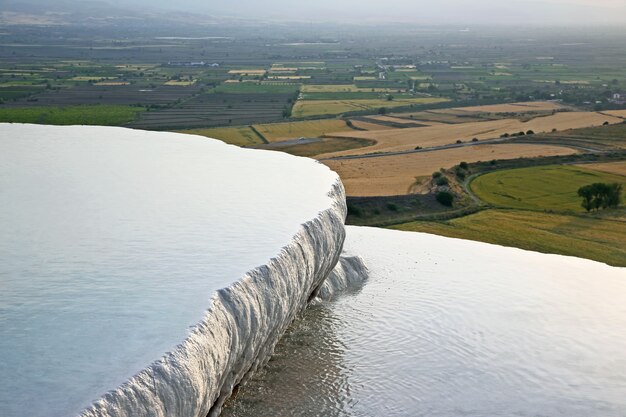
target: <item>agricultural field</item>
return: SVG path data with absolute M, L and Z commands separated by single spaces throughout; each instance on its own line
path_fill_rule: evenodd
M 0 122 L 25 123 L 63 125 L 94 125 L 117 126 L 126 124 L 135 120 L 139 114 L 145 110 L 144 108 L 119 105 L 79 105 L 75 106 L 18 107 L 0 108 Z
M 553 253 L 590 259 L 616 266 L 626 267 L 626 247 L 623 240 L 626 235 L 626 221 L 540 212 L 497 209 L 490 209 L 471 215 L 447 221 L 437 222 L 418 221 L 392 226 L 393 229 L 434 234 L 456 238 L 480 241 L 500 245 L 547 253 Z
M 202 136 L 209 138 L 218 139 L 226 143 L 242 147 L 248 147 L 258 145 L 265 143 L 249 126 L 240 126 L 242 127 L 222 128 L 192 129 L 179 131 L 179 133 L 183 133 Z
M 381 122 L 388 122 L 394 124 L 407 125 L 407 127 L 411 127 L 411 125 L 419 124 L 423 126 L 428 126 L 437 125 L 440 123 L 434 122 L 421 122 L 405 118 L 390 116 L 367 116 L 366 118 L 371 121 L 376 122 L 376 121 Z
M 261 145 L 256 148 L 265 149 L 277 150 L 298 156 L 310 157 L 314 158 L 318 155 L 325 153 L 358 148 L 370 145 L 369 141 L 357 139 L 317 138 L 319 139 L 310 139 L 291 141 L 275 142 L 268 145 Z
M 390 126 L 381 124 L 364 121 L 366 118 L 360 119 L 356 119 L 352 118 L 350 120 L 354 128 L 358 130 L 368 131 L 377 130 L 388 130 Z
M 575 154 L 576 150 L 558 146 L 522 144 L 499 144 L 495 145 L 478 145 L 451 149 L 386 156 L 377 156 L 365 158 L 326 160 L 321 161 L 340 175 L 348 196 L 388 196 L 409 194 L 416 191 L 416 179 L 430 175 L 441 168 L 449 168 L 463 161 L 467 162 L 488 161 L 496 159 L 514 159 L 522 157 L 533 157 Z M 317 157 L 322 158 L 323 154 Z
M 561 110 L 565 107 L 557 102 L 540 101 L 538 102 L 532 102 L 514 103 L 491 105 L 478 106 L 460 107 L 441 110 L 435 110 L 432 112 L 441 113 L 452 113 L 452 114 L 460 112 L 465 113 L 469 112 L 480 113 L 516 113 L 541 112 L 557 110 Z
M 222 93 L 218 94 L 209 93 L 196 96 L 173 107 L 161 110 L 146 112 L 136 121 L 131 124 L 132 127 L 150 130 L 180 130 L 191 128 L 244 125 L 259 122 L 272 122 L 284 119 L 284 113 L 292 96 L 288 94 L 230 94 Z
M 585 128 L 545 134 L 536 136 L 531 140 L 554 144 L 565 143 L 576 144 L 584 148 L 596 148 L 606 150 L 626 149 L 626 122 L 616 124 L 592 128 Z
M 254 128 L 269 142 L 275 142 L 293 139 L 302 137 L 309 138 L 316 138 L 331 132 L 342 131 L 353 131 L 344 120 L 332 119 L 327 120 L 317 120 L 294 122 L 271 124 L 264 124 L 254 125 Z
M 626 119 L 626 110 L 607 110 L 602 113 L 609 115 Z
M 609 173 L 594 170 L 586 166 L 544 166 L 540 167 L 522 168 L 498 171 L 482 175 L 473 180 L 470 184 L 471 191 L 484 202 L 494 207 L 530 210 L 550 210 L 565 213 L 581 213 L 585 212 L 581 205 L 581 199 L 576 193 L 580 187 L 594 183 L 618 183 L 626 185 L 626 177 Z
M 368 88 L 358 87 L 354 84 L 340 85 L 327 84 L 325 85 L 305 85 L 301 88 L 301 92 L 306 94 L 307 93 L 365 93 L 369 92 L 380 93 L 391 93 L 398 92 L 398 89 L 386 88 Z
M 492 120 L 496 120 L 501 118 L 494 115 L 470 113 L 460 114 L 455 114 L 439 112 L 436 110 L 427 111 L 394 113 L 390 113 L 389 116 L 405 119 L 412 120 L 418 123 L 443 124 L 454 124 L 483 121 Z
M 36 107 L 82 105 L 131 105 L 154 106 L 164 106 L 172 104 L 179 100 L 186 99 L 199 91 L 197 86 L 161 86 L 138 88 L 128 85 L 115 85 L 81 85 L 69 88 L 43 90 L 40 94 L 20 100 L 5 102 L 1 107 Z
M 375 111 L 381 108 L 387 108 L 404 107 L 414 105 L 422 105 L 439 103 L 447 101 L 445 98 L 423 98 L 402 98 L 390 100 L 382 99 L 367 99 L 345 100 L 298 100 L 295 105 L 292 111 L 292 117 L 299 118 L 326 115 L 338 115 L 349 112 L 370 111 Z
M 600 163 L 596 163 L 580 165 L 581 168 L 618 175 L 626 178 L 626 161 L 619 161 L 621 162 Z
M 368 132 L 341 132 L 330 134 L 334 137 L 350 137 L 377 141 L 374 146 L 357 150 L 353 152 L 342 152 L 325 155 L 325 157 L 334 157 L 350 155 L 359 155 L 376 152 L 396 152 L 413 150 L 418 146 L 423 148 L 450 145 L 460 142 L 469 142 L 476 138 L 477 140 L 496 139 L 505 134 L 509 135 L 531 130 L 535 133 L 549 132 L 553 130 L 560 131 L 585 127 L 600 126 L 604 123 L 621 123 L 622 119 L 594 112 L 561 112 L 552 115 L 540 117 L 524 122 L 517 119 L 502 119 L 490 121 L 400 129 L 383 130 Z
M 278 83 L 256 82 L 227 82 L 216 86 L 213 90 L 214 93 L 243 94 L 295 94 L 298 90 L 300 86 L 299 84 L 289 83 Z

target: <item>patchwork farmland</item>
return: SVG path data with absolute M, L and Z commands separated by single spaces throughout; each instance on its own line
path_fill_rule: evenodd
M 284 118 L 284 110 L 289 107 L 290 94 L 229 94 L 216 93 L 199 95 L 171 108 L 158 111 L 144 112 L 139 119 L 128 126 L 151 130 L 161 130 L 170 129 L 177 130 L 189 128 L 234 125 L 242 125 L 254 123 L 279 121 Z

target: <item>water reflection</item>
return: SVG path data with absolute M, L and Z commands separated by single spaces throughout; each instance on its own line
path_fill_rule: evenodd
M 626 416 L 626 269 L 570 258 L 552 256 L 424 235 L 363 228 L 349 228 L 347 246 L 365 259 L 371 274 L 362 291 L 312 309 L 296 324 L 278 346 L 278 356 L 263 373 L 250 382 L 226 411 L 226 417 L 269 416 L 430 416 L 476 416 L 573 417 Z
M 348 376 L 349 372 L 344 363 L 345 348 L 343 344 L 336 336 L 337 327 L 343 325 L 333 311 L 331 305 L 326 303 L 314 306 L 307 310 L 300 319 L 295 322 L 278 345 L 275 354 L 265 369 L 258 373 L 229 400 L 221 416 L 232 417 L 255 415 L 289 416 L 296 415 L 337 417 L 346 415 L 344 410 L 350 406 L 351 398 Z

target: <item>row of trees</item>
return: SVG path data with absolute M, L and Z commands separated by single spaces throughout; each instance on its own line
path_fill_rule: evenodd
M 616 183 L 611 184 L 601 183 L 595 183 L 579 188 L 578 195 L 583 198 L 582 205 L 587 211 L 603 209 L 616 207 L 620 205 L 622 186 Z

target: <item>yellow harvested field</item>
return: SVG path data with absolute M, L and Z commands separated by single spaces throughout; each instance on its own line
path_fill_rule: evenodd
M 304 117 L 318 115 L 336 115 L 348 112 L 365 110 L 370 111 L 383 107 L 388 108 L 407 106 L 414 104 L 419 105 L 443 102 L 449 100 L 441 98 L 411 98 L 409 99 L 396 99 L 392 101 L 381 99 L 366 99 L 344 100 L 301 100 L 297 101 L 293 108 L 292 113 L 293 117 Z
M 288 75 L 285 75 L 281 76 L 269 76 L 268 79 L 285 80 L 298 80 L 309 79 L 312 77 L 310 76 L 306 76 Z
M 351 84 L 349 85 L 304 85 L 301 90 L 302 93 L 319 93 L 340 92 L 356 92 L 359 90 L 355 85 Z
M 123 86 L 130 85 L 130 83 L 128 82 L 118 82 L 112 81 L 114 82 L 98 82 L 93 84 L 93 85 L 98 86 Z
M 626 118 L 626 110 L 612 110 L 608 111 L 603 111 L 602 113 L 616 117 Z
M 391 116 L 370 116 L 366 119 L 376 120 L 384 122 L 390 122 L 400 124 L 405 124 L 409 125 L 416 124 L 422 124 L 428 126 L 441 125 L 441 123 L 426 121 L 422 121 L 404 118 Z
M 612 124 L 621 123 L 622 119 L 593 112 L 560 112 L 552 115 L 535 118 L 526 122 L 515 119 L 506 119 L 478 122 L 399 129 L 391 129 L 372 132 L 339 132 L 328 135 L 335 137 L 348 137 L 373 140 L 377 142 L 375 145 L 365 148 L 326 155 L 324 157 L 340 156 L 378 152 L 394 152 L 411 150 L 418 146 L 425 148 L 453 144 L 458 140 L 466 142 L 470 141 L 474 138 L 481 140 L 497 138 L 506 133 L 510 134 L 530 130 L 536 133 L 549 132 L 553 129 L 560 131 L 571 129 L 599 126 L 606 121 Z
M 419 112 L 401 113 L 390 113 L 389 115 L 391 116 L 407 118 L 411 118 L 420 122 L 438 124 L 450 124 L 467 123 L 473 121 L 483 121 L 489 119 L 486 119 L 474 116 L 471 113 L 463 112 L 461 116 L 452 114 L 436 113 L 433 111 L 417 111 Z
M 360 88 L 353 84 L 343 84 L 341 85 L 304 85 L 301 90 L 302 93 L 321 93 L 354 92 L 395 92 L 399 89 L 383 88 Z
M 335 131 L 355 131 L 347 126 L 346 122 L 342 120 L 332 119 L 330 120 L 317 120 L 298 122 L 268 124 L 254 125 L 254 128 L 258 130 L 269 142 L 278 142 L 302 137 L 313 138 L 319 137 L 327 133 Z
M 626 176 L 626 161 L 621 161 L 617 162 L 602 163 L 588 164 L 580 164 L 579 166 L 583 168 L 604 172 L 619 175 Z
M 504 104 L 479 106 L 465 107 L 437 110 L 432 111 L 434 112 L 447 113 L 452 113 L 460 111 L 467 112 L 494 113 L 522 113 L 526 112 L 549 111 L 561 109 L 565 107 L 558 103 L 545 101 L 539 101 L 535 102 L 528 102 Z
M 190 86 L 195 84 L 197 80 L 190 80 L 192 81 L 186 80 L 170 80 L 166 82 L 165 81 L 164 85 L 169 86 Z
M 250 69 L 248 70 L 242 69 L 240 70 L 231 70 L 227 73 L 234 75 L 265 75 L 267 71 L 264 69 Z
M 441 168 L 449 168 L 463 161 L 468 162 L 486 161 L 496 159 L 513 159 L 521 157 L 535 157 L 573 154 L 578 152 L 570 148 L 547 145 L 521 144 L 499 144 L 497 145 L 479 145 L 428 152 L 413 153 L 400 155 L 355 159 L 333 160 L 327 160 L 321 161 L 339 174 L 349 196 L 385 196 L 410 194 L 414 191 L 416 184 L 416 178 L 430 175 Z

